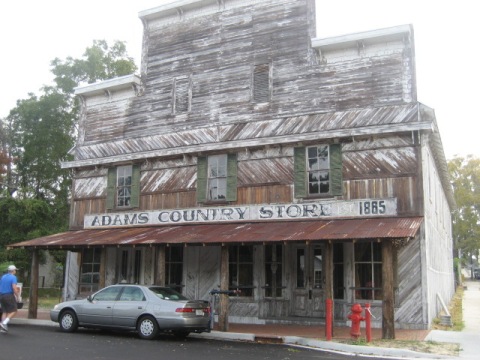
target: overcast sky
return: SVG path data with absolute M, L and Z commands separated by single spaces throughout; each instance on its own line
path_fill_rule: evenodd
M 475 0 L 469 0 L 317 0 L 317 37 L 321 38 L 406 24 L 414 25 L 418 98 L 421 103 L 434 108 L 447 160 L 457 155 L 465 156 L 469 153 L 480 157 L 480 118 L 476 106 L 480 101 L 480 61 L 479 18 Z M 6 0 L 0 2 L 0 34 L 2 81 L 0 88 L 0 118 L 6 117 L 18 100 L 27 98 L 29 91 L 39 95 L 42 85 L 53 83 L 49 62 L 57 57 L 63 60 L 68 56 L 80 58 L 84 50 L 95 40 L 105 39 L 111 44 L 116 40 L 126 41 L 129 53 L 139 67 L 143 26 L 138 17 L 138 12 L 173 1 L 167 0 L 84 0 L 80 2 L 61 0 Z

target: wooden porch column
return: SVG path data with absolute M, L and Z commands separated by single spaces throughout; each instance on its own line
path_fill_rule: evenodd
M 29 300 L 28 319 L 37 319 L 38 301 L 39 274 L 39 257 L 38 250 L 34 249 L 32 253 L 31 274 L 30 286 L 29 295 Z
M 328 241 L 325 248 L 325 299 L 332 299 L 333 301 L 333 245 L 331 241 Z
M 165 286 L 166 280 L 165 268 L 166 260 L 166 246 L 164 245 L 160 245 L 156 247 L 156 263 L 154 281 L 155 285 L 164 286 Z
M 325 257 L 324 255 L 325 263 L 325 300 L 329 299 L 332 300 L 331 315 L 330 319 L 332 320 L 332 324 L 331 330 L 329 335 L 328 333 L 329 331 L 325 325 L 325 332 L 328 339 L 329 336 L 333 336 L 334 310 L 335 306 L 333 301 L 334 297 L 333 290 L 333 276 L 334 272 L 333 259 L 333 244 L 331 241 L 327 241 L 325 248 Z M 329 314 L 325 314 L 327 320 L 329 318 Z M 325 301 L 325 308 L 327 311 L 327 306 Z
M 99 288 L 102 288 L 106 286 L 106 257 L 107 259 L 106 253 L 106 249 L 102 247 L 100 257 L 101 258 L 100 262 L 99 277 Z
M 220 290 L 223 292 L 228 292 L 229 288 L 229 250 L 228 246 L 222 245 L 221 250 L 221 271 Z M 219 303 L 220 311 L 218 320 L 219 324 L 219 330 L 227 332 L 229 327 L 228 320 L 229 296 L 228 294 L 219 294 L 220 301 Z
M 382 243 L 382 270 L 383 292 L 382 315 L 382 339 L 395 339 L 394 314 L 394 275 L 393 266 L 394 262 L 393 251 L 394 251 L 392 241 L 384 240 Z

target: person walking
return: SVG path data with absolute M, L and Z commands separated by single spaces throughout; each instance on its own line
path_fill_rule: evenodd
M 0 324 L 0 332 L 8 332 L 8 324 L 11 319 L 16 315 L 17 311 L 17 297 L 19 293 L 20 289 L 17 285 L 17 278 L 15 274 L 18 269 L 14 265 L 10 265 L 7 270 L 9 271 L 1 277 L 0 282 L 0 303 L 2 310 L 2 320 Z

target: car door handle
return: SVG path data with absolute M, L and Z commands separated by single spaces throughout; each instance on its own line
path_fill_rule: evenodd
M 138 309 L 143 309 L 143 306 L 138 306 Z

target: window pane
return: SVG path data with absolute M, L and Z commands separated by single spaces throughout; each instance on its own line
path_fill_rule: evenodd
M 118 207 L 126 206 L 130 205 L 131 192 L 132 178 L 132 165 L 126 166 L 119 166 L 117 169 L 117 203 L 116 203 Z
M 229 279 L 230 289 L 234 289 L 239 288 L 241 291 L 241 296 L 253 296 L 253 246 L 231 246 L 229 249 Z
M 323 267 L 322 252 L 321 248 L 315 248 L 314 251 L 314 287 L 318 289 L 322 288 L 323 281 L 322 272 Z
M 280 245 L 265 245 L 265 297 L 271 297 L 275 295 L 275 297 L 282 297 L 283 273 L 283 254 L 283 247 Z
M 319 146 L 307 147 L 308 169 L 308 190 L 310 195 L 329 194 L 330 192 L 330 182 L 329 145 L 321 145 Z
M 226 153 L 221 155 L 213 155 L 208 157 L 208 200 L 222 200 L 226 199 L 227 179 L 227 157 Z
M 344 287 L 344 279 L 343 248 L 343 244 L 333 244 L 333 265 L 334 266 L 333 275 L 334 299 L 344 299 L 345 294 Z
M 305 258 L 304 249 L 297 249 L 297 254 L 296 258 L 297 264 L 297 288 L 304 288 L 305 286 Z
M 365 300 L 382 299 L 382 294 L 381 290 L 382 284 L 382 273 L 381 250 L 381 244 L 376 242 L 372 242 L 368 243 L 356 243 L 354 248 L 355 254 L 355 285 L 356 289 L 355 294 L 356 299 L 367 299 Z
M 248 262 L 252 262 L 253 260 L 253 247 L 251 246 L 240 246 L 239 249 L 239 260 L 241 263 Z
M 122 287 L 118 286 L 107 288 L 106 288 L 95 295 L 94 300 L 99 301 L 114 301 L 117 297 Z

